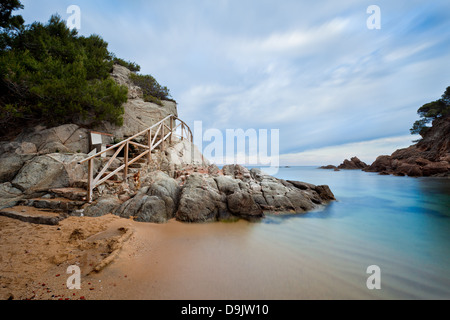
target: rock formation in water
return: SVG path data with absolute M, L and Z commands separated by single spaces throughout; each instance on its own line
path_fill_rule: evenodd
M 435 120 L 432 127 L 428 130 L 421 141 L 405 149 L 396 150 L 391 156 L 379 156 L 371 166 L 365 169 L 366 172 L 376 172 L 387 175 L 408 176 L 414 177 L 429 176 L 450 177 L 450 117 L 446 117 Z
M 334 170 L 336 171 L 345 170 L 361 170 L 366 168 L 369 167 L 366 163 L 362 162 L 359 158 L 355 157 L 354 157 L 350 159 L 352 160 L 345 160 L 342 164 L 337 167 L 333 165 L 323 166 L 318 169 Z

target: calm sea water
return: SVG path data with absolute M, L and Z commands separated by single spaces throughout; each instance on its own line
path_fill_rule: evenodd
M 320 212 L 312 212 L 305 215 L 283 217 L 270 215 L 260 226 L 261 232 L 275 235 L 273 239 L 280 247 L 287 248 L 294 254 L 298 252 L 316 261 L 317 269 L 334 282 L 339 278 L 342 291 L 360 292 L 363 297 L 406 299 L 450 299 L 450 180 L 435 178 L 415 178 L 387 176 L 350 170 L 337 172 L 308 167 L 281 168 L 276 176 L 283 179 L 303 181 L 319 185 L 328 184 L 338 200 Z M 381 269 L 381 290 L 368 291 L 366 284 L 368 276 L 367 266 L 376 265 Z
M 122 290 L 111 290 L 111 297 L 117 299 L 230 299 L 234 300 L 273 299 L 277 300 L 320 299 L 450 299 L 450 180 L 443 179 L 384 176 L 358 171 L 343 171 L 337 172 L 307 167 L 280 168 L 277 177 L 289 180 L 298 180 L 319 185 L 328 184 L 338 200 L 320 210 L 302 215 L 268 216 L 261 222 L 253 223 L 242 221 L 234 223 L 186 224 L 173 221 L 164 225 L 136 224 L 138 238 L 129 249 L 137 253 L 127 252 L 100 276 L 110 277 L 116 283 L 124 273 L 132 275 L 119 285 Z M 367 289 L 367 267 L 377 265 L 381 271 L 381 290 Z

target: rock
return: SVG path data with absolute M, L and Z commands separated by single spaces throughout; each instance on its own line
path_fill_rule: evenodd
M 69 178 L 67 173 L 64 168 L 64 165 L 51 157 L 47 156 L 41 156 L 33 159 L 24 166 L 12 182 L 15 187 L 27 193 L 34 192 L 45 191 L 51 188 L 57 188 L 64 187 L 69 185 Z
M 33 128 L 27 128 L 13 141 L 20 143 L 30 143 L 35 145 L 39 154 L 41 155 L 53 153 L 82 153 L 86 154 L 89 153 L 89 130 L 82 128 L 75 124 L 67 124 L 52 128 L 48 128 L 41 126 L 37 126 Z
M 49 189 L 69 187 L 73 182 L 82 179 L 87 179 L 87 165 L 79 165 L 78 162 L 87 156 L 80 154 L 76 155 L 52 154 L 35 157 L 25 164 L 12 182 L 15 187 L 29 194 L 36 192 L 45 191 Z M 96 162 L 96 167 L 100 163 Z
M 326 185 L 321 185 L 323 186 L 318 186 L 314 189 L 318 194 L 321 199 L 325 201 L 332 201 L 336 200 L 336 199 L 330 188 Z
M 318 169 L 333 170 L 337 169 L 337 167 L 333 165 L 329 165 L 325 166 L 322 166 Z
M 96 131 L 107 132 L 114 133 L 115 137 L 119 139 L 132 136 L 150 127 L 168 116 L 172 114 L 176 116 L 178 115 L 176 103 L 171 101 L 162 101 L 163 106 L 148 102 L 144 102 L 142 94 L 142 90 L 131 82 L 129 78 L 131 71 L 124 67 L 119 65 L 114 65 L 112 76 L 118 84 L 127 86 L 129 94 L 128 100 L 123 106 L 125 112 L 123 116 L 124 121 L 124 125 L 120 127 L 114 125 L 107 122 L 104 122 L 95 128 Z
M 188 177 L 182 190 L 179 208 L 176 217 L 179 221 L 192 222 L 201 222 L 216 221 L 226 217 L 235 217 L 249 219 L 262 218 L 265 213 L 302 213 L 313 209 L 317 206 L 334 200 L 334 196 L 327 186 L 316 186 L 300 182 L 288 182 L 265 174 L 259 169 L 250 170 L 238 165 L 230 165 L 222 168 L 223 176 L 212 177 L 206 174 L 193 173 Z
M 361 160 L 356 157 L 354 157 L 350 159 L 352 160 L 344 160 L 344 162 L 339 166 L 336 168 L 343 170 L 360 170 L 369 167 L 366 163 L 362 162 Z
M 435 176 L 448 173 L 450 170 L 450 166 L 449 162 L 445 161 L 441 161 L 443 162 L 436 162 L 430 163 L 426 165 L 422 168 L 423 175 L 426 176 Z
M 214 164 L 213 164 L 208 167 L 208 174 L 212 175 L 213 176 L 218 176 L 220 172 L 220 169 Z
M 397 150 L 390 156 L 379 156 L 372 165 L 364 170 L 367 172 L 378 172 L 384 175 L 391 174 L 399 176 L 409 176 L 413 177 L 430 176 L 437 176 L 450 177 L 450 117 L 436 119 L 433 123 L 433 126 L 427 131 L 420 142 L 407 148 Z
M 90 217 L 98 217 L 106 215 L 111 213 L 115 211 L 122 203 L 117 197 L 110 196 L 106 196 L 100 198 L 93 203 L 86 207 L 83 213 L 85 216 Z
M 176 216 L 177 220 L 185 222 L 203 222 L 218 221 L 219 216 L 227 214 L 226 196 L 220 193 L 217 187 L 215 180 L 211 177 L 197 173 L 194 173 L 188 177 L 182 191 L 179 207 Z
M 22 191 L 18 189 L 14 187 L 13 187 L 11 183 L 7 182 L 7 183 L 0 184 L 0 209 L 2 209 L 12 207 L 16 205 L 23 197 Z
M 195 145 L 190 142 L 186 140 L 177 142 L 174 146 L 167 148 L 164 156 L 161 160 L 161 170 L 166 172 L 172 177 L 174 177 L 177 170 L 180 170 L 188 166 L 194 166 L 206 168 L 210 166 L 210 164 L 208 160 L 204 158 L 202 154 Z
M 144 178 L 143 183 L 146 186 L 140 189 L 137 195 L 124 203 L 113 213 L 125 218 L 134 217 L 135 221 L 143 222 L 164 223 L 173 218 L 177 209 L 180 195 L 180 188 L 177 182 L 166 174 L 162 172 L 157 172 L 149 176 Z

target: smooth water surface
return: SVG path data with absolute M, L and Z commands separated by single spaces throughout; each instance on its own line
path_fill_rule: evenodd
M 338 200 L 320 210 L 304 214 L 284 216 L 268 216 L 258 224 L 242 221 L 231 223 L 185 224 L 174 221 L 164 225 L 137 224 L 136 239 L 123 254 L 123 258 L 108 269 L 109 277 L 115 281 L 126 272 L 130 276 L 121 286 L 121 290 L 114 290 L 111 297 L 121 299 L 230 299 L 234 300 L 281 299 L 450 299 L 450 179 L 394 177 L 356 171 L 343 171 L 337 172 L 308 167 L 280 168 L 277 178 L 309 182 L 317 185 L 328 184 Z M 381 290 L 369 290 L 367 267 L 377 265 L 381 271 Z

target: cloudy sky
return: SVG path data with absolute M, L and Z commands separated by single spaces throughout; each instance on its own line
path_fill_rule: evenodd
M 409 135 L 409 129 L 417 118 L 416 110 L 425 103 L 438 99 L 450 84 L 450 1 L 378 1 L 348 0 L 344 1 L 256 0 L 134 0 L 127 1 L 109 0 L 21 0 L 26 8 L 21 12 L 27 23 L 37 21 L 46 22 L 52 14 L 57 13 L 65 19 L 70 18 L 67 9 L 70 5 L 78 5 L 81 10 L 81 25 L 80 34 L 89 35 L 94 33 L 102 36 L 109 44 L 109 49 L 119 57 L 136 62 L 142 66 L 142 73 L 151 74 L 162 84 L 168 86 L 179 105 L 179 116 L 190 125 L 199 120 L 203 121 L 203 129 L 215 128 L 223 132 L 227 129 L 279 129 L 281 161 L 283 165 L 309 165 L 338 164 L 354 155 L 371 164 L 379 154 L 390 154 L 398 148 L 409 146 L 416 137 Z M 381 10 L 381 30 L 370 30 L 367 27 L 369 5 L 377 5 Z

